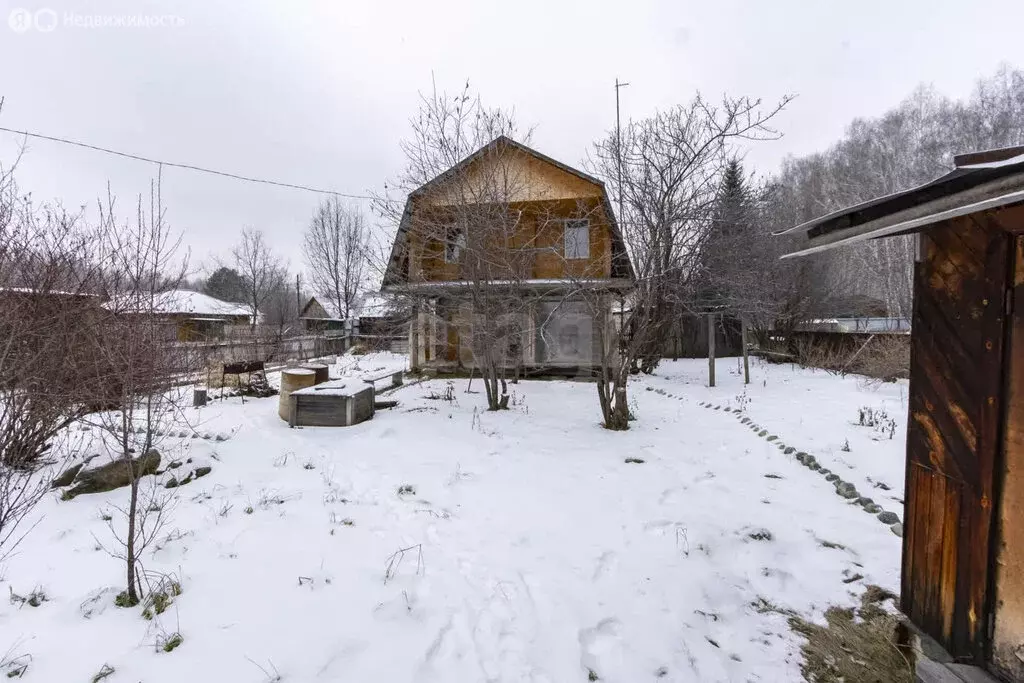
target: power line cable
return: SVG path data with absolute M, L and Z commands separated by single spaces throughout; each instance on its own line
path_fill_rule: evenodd
M 134 154 L 110 149 L 74 140 L 21 130 L 0 127 L 0 131 L 65 144 L 135 160 L 171 167 L 211 174 L 243 181 L 301 190 L 315 193 L 332 195 L 346 198 L 372 200 L 376 198 L 366 195 L 360 195 L 340 192 L 296 184 L 241 175 L 188 164 L 159 160 Z

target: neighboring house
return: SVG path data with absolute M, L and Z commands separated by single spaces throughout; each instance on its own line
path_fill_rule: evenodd
M 320 333 L 328 337 L 343 336 L 348 339 L 346 348 L 357 343 L 375 349 L 389 350 L 399 353 L 407 353 L 409 313 L 395 298 L 377 295 L 363 294 L 354 305 L 347 319 L 329 300 L 310 297 L 299 315 L 306 333 Z
M 602 181 L 505 137 L 499 137 L 444 173 L 410 193 L 382 284 L 382 293 L 403 294 L 417 306 L 409 332 L 411 366 L 451 370 L 473 368 L 485 343 L 502 358 L 501 365 L 531 372 L 589 370 L 600 362 L 600 331 L 615 336 L 612 303 L 633 287 L 633 271 Z M 474 340 L 474 326 L 494 325 L 481 319 L 480 308 L 500 299 L 510 309 L 499 326 L 510 331 L 505 337 Z M 475 188 L 495 179 L 516 178 L 505 185 L 511 189 L 499 200 L 467 200 Z M 488 212 L 507 222 L 498 241 Z M 493 265 L 485 277 L 480 276 L 482 260 Z M 451 219 L 447 234 L 438 229 Z
M 239 304 L 222 301 L 202 293 L 188 290 L 171 290 L 157 294 L 153 303 L 146 297 L 135 297 L 125 296 L 115 297 L 103 306 L 117 313 L 152 313 L 168 326 L 168 337 L 181 342 L 210 341 L 224 338 L 226 331 L 233 326 L 249 326 L 252 320 L 249 309 Z
M 386 350 L 398 353 L 407 353 L 409 348 L 408 335 L 411 314 L 409 307 L 393 297 L 367 294 L 360 298 L 353 316 L 351 328 L 354 341 L 374 350 Z
M 346 329 L 346 318 L 334 303 L 325 298 L 319 298 L 312 296 L 304 305 L 298 316 L 306 333 L 330 333 L 343 334 Z

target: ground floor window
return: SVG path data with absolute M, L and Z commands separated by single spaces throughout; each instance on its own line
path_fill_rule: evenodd
M 591 362 L 593 358 L 593 318 L 591 312 L 584 302 L 543 302 L 538 306 L 537 337 L 538 354 L 540 362 L 556 364 L 582 364 Z

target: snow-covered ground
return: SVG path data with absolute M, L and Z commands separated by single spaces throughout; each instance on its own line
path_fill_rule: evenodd
M 737 358 L 725 358 L 716 362 L 716 388 L 707 388 L 708 360 L 663 361 L 650 385 L 657 387 L 683 389 L 686 398 L 695 401 L 710 401 L 734 408 L 745 406 L 744 413 L 795 447 L 813 454 L 820 462 L 890 509 L 898 511 L 901 517 L 904 483 L 907 401 L 908 381 L 882 383 L 857 375 L 842 377 L 820 370 L 807 370 L 791 364 L 775 365 L 751 357 L 751 384 L 743 386 L 742 368 Z M 870 409 L 880 424 L 876 427 L 860 426 L 861 409 Z
M 699 401 L 733 402 L 743 390 L 732 359 L 723 359 L 715 389 L 705 387 L 706 361 L 665 362 L 653 378 L 638 378 L 631 393 L 638 419 L 625 434 L 602 430 L 593 384 L 536 380 L 515 385 L 511 411 L 481 413 L 482 393 L 467 394 L 465 379 L 453 383 L 454 402 L 443 399 L 449 385 L 443 379 L 408 385 L 391 394 L 401 404 L 356 427 L 291 429 L 277 417 L 277 399 L 220 401 L 190 414 L 202 432 L 233 434 L 229 440 L 170 439 L 163 455 L 211 462 L 213 473 L 177 489 L 169 524 L 144 559 L 146 570 L 177 576 L 183 589 L 170 608 L 149 622 L 140 607 L 116 608 L 123 568 L 100 547 L 111 543 L 105 513 L 128 499 L 124 490 L 61 502 L 55 495 L 42 502 L 40 522 L 5 567 L 3 581 L 19 596 L 40 587 L 48 598 L 37 607 L 0 604 L 0 652 L 31 657 L 25 681 L 87 681 L 106 664 L 115 670 L 106 682 L 179 683 L 183 681 L 544 681 L 799 681 L 799 641 L 775 607 L 818 617 L 829 604 L 852 604 L 867 582 L 897 590 L 900 539 L 859 506 L 836 496 L 831 485 L 740 423 L 734 413 L 704 409 Z M 786 442 L 814 454 L 846 478 L 883 481 L 900 494 L 904 421 L 900 385 L 867 386 L 856 380 L 756 363 L 745 410 Z M 872 440 L 873 429 L 853 425 L 861 405 L 883 407 L 898 421 L 895 439 Z M 340 358 L 333 374 L 369 374 L 402 360 L 376 355 Z M 175 631 L 184 639 L 171 653 L 155 646 Z

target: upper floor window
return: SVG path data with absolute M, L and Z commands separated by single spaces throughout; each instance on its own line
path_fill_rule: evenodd
M 572 219 L 565 221 L 564 228 L 564 255 L 566 259 L 587 259 L 590 255 L 590 233 L 590 224 L 588 219 Z
M 446 263 L 458 263 L 462 252 L 464 250 L 466 242 L 465 236 L 465 232 L 454 226 L 448 228 L 444 248 L 444 258 Z

